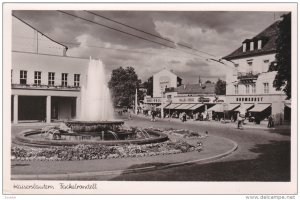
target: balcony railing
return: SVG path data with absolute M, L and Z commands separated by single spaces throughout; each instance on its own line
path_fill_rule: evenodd
M 32 84 L 11 84 L 12 89 L 28 89 L 45 90 L 67 90 L 76 91 L 80 91 L 80 86 L 70 86 L 54 85 L 48 85 Z
M 238 72 L 238 76 L 237 77 L 240 81 L 241 82 L 253 82 L 258 79 L 259 73 L 257 72 Z

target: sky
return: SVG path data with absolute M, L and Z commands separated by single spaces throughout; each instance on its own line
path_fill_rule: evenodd
M 83 57 L 101 59 L 109 73 L 120 66 L 125 67 L 129 66 L 134 67 L 136 72 L 141 80 L 145 81 L 155 73 L 165 68 L 172 70 L 183 79 L 183 83 L 187 84 L 196 83 L 200 77 L 202 81 L 210 80 L 225 79 L 226 66 L 220 64 L 209 60 L 208 58 L 222 58 L 237 49 L 245 39 L 252 38 L 280 18 L 283 12 L 256 12 L 193 11 L 91 11 L 94 13 L 143 31 L 141 32 L 84 11 L 65 11 L 74 15 L 82 17 L 91 21 L 111 27 L 120 31 L 116 31 L 96 24 L 73 17 L 57 11 L 41 11 L 19 10 L 12 13 L 34 27 L 54 40 L 64 44 L 69 48 L 67 52 L 67 56 Z M 183 45 L 193 48 L 194 50 L 181 46 Z M 124 34 L 121 31 L 126 32 L 133 35 Z M 139 39 L 139 36 L 147 40 Z

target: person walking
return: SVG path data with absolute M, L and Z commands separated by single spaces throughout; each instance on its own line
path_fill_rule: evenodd
M 237 115 L 237 129 L 240 129 L 242 126 L 242 118 L 240 114 L 240 112 L 238 112 Z
M 187 116 L 185 112 L 184 112 L 182 116 L 183 123 L 184 122 L 186 122 L 187 118 Z
M 272 116 L 270 115 L 268 119 L 268 123 L 267 127 L 270 128 L 274 126 L 274 124 Z
M 154 122 L 155 122 L 155 111 L 151 111 L 151 121 Z

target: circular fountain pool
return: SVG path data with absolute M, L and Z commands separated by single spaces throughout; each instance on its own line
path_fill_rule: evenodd
M 168 140 L 168 136 L 158 131 L 146 129 L 130 128 L 123 127 L 124 121 L 106 121 L 102 122 L 88 121 L 70 121 L 64 123 L 66 128 L 62 128 L 62 125 L 58 126 L 47 126 L 41 129 L 33 130 L 29 130 L 22 132 L 18 135 L 16 137 L 17 142 L 24 145 L 35 146 L 72 146 L 80 144 L 100 144 L 107 145 L 130 144 L 145 144 L 161 142 Z

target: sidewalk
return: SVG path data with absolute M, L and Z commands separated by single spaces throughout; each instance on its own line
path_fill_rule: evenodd
M 245 122 L 247 123 L 243 125 L 243 128 L 249 128 L 267 130 L 275 130 L 275 129 L 279 130 L 284 129 L 290 129 L 291 125 L 278 125 L 274 127 L 270 128 L 267 127 L 267 121 L 262 121 L 261 124 L 256 124 L 249 122 Z M 218 121 L 211 120 L 209 121 L 195 121 L 191 119 L 188 119 L 185 123 L 189 124 L 200 125 L 204 123 L 207 124 L 211 124 L 214 126 L 224 126 L 232 128 L 236 128 L 237 127 L 237 123 L 235 122 L 231 122 L 228 120 L 227 119 L 226 123 Z M 178 118 L 156 118 L 157 121 L 167 121 L 176 122 L 180 122 L 182 121 Z M 142 115 L 133 115 L 131 116 L 138 117 L 148 119 L 149 119 L 150 122 L 150 117 Z

